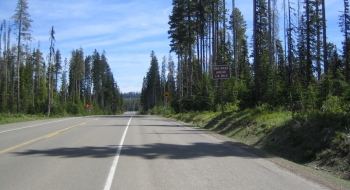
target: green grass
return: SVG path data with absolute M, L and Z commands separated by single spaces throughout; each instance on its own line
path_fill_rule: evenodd
M 87 113 L 73 115 L 66 112 L 65 112 L 61 114 L 50 115 L 52 116 L 48 117 L 46 115 L 42 114 L 33 115 L 27 114 L 18 114 L 4 113 L 0 113 L 0 125 L 12 123 L 22 122 L 29 121 L 40 120 L 56 118 L 73 117 L 83 116 L 87 116 Z M 103 115 L 105 114 L 98 110 L 96 112 L 96 110 L 89 115 Z
M 48 119 L 48 117 L 46 117 L 43 115 L 34 115 L 16 114 L 6 114 L 2 113 L 1 115 L 0 113 L 0 125 L 5 124 L 21 122 L 27 121 L 31 121 L 44 119 Z
M 74 115 L 70 115 L 66 114 L 64 116 L 60 115 L 52 115 L 49 117 L 43 114 L 34 115 L 26 114 L 16 114 L 4 113 L 0 113 L 0 125 L 12 123 L 15 123 L 29 121 L 40 120 L 56 118 L 69 117 Z

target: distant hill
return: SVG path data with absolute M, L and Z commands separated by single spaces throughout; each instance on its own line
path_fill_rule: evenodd
M 137 92 L 130 92 L 126 93 L 123 93 L 122 95 L 124 99 L 136 98 L 140 98 L 141 93 Z

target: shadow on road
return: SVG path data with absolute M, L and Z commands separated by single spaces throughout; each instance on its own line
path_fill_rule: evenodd
M 260 158 L 252 153 L 247 152 L 240 148 L 235 147 L 230 143 L 222 142 L 224 143 L 195 143 L 186 145 L 170 144 L 160 143 L 141 145 L 143 146 L 124 145 L 121 152 L 121 156 L 141 157 L 145 159 L 191 159 L 207 157 L 233 157 L 256 158 Z M 111 157 L 115 156 L 118 148 L 117 144 L 106 147 L 95 147 L 91 146 L 74 148 L 59 148 L 43 150 L 29 150 L 21 152 L 12 153 L 19 156 L 46 156 L 53 157 L 72 158 L 81 157 L 100 158 Z

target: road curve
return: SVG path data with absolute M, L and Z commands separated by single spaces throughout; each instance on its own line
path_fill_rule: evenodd
M 0 125 L 0 189 L 33 190 L 46 189 L 103 190 L 118 189 L 219 189 L 326 189 L 327 188 L 305 179 L 253 154 L 247 152 L 212 136 L 203 130 L 184 126 L 173 121 L 157 116 L 143 116 L 137 115 L 133 112 L 128 112 L 123 115 L 117 116 L 94 116 L 27 122 L 5 125 Z

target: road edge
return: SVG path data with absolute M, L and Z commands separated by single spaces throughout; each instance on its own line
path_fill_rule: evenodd
M 331 175 L 314 169 L 307 166 L 301 165 L 271 154 L 264 151 L 263 150 L 253 146 L 245 144 L 225 136 L 203 128 L 196 126 L 195 125 L 171 118 L 167 118 L 162 116 L 158 116 L 160 117 L 168 119 L 179 124 L 182 126 L 200 129 L 202 130 L 206 130 L 208 135 L 212 136 L 225 142 L 231 145 L 239 148 L 253 154 L 257 156 L 265 159 L 275 164 L 281 168 L 285 169 L 293 173 L 306 179 L 332 189 L 341 190 L 345 190 L 350 189 L 350 182 L 335 177 Z

